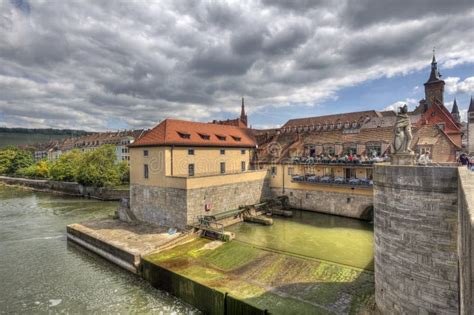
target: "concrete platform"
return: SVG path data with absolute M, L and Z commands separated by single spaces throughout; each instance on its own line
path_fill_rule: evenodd
M 168 228 L 140 223 L 140 224 L 125 222 L 118 220 L 109 219 L 106 220 L 72 224 L 67 226 L 67 236 L 68 240 L 73 241 L 121 267 L 134 273 L 138 273 L 142 256 L 168 249 L 179 243 L 185 242 L 186 240 L 195 238 L 196 236 L 190 232 L 177 232 L 172 235 L 168 235 Z

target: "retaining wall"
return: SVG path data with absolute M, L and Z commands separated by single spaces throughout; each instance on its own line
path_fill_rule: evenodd
M 459 314 L 459 287 L 457 243 L 458 215 L 458 186 L 457 167 L 431 167 L 376 165 L 374 169 L 374 225 L 375 247 L 375 297 L 377 305 L 383 314 Z
M 29 187 L 36 190 L 43 191 L 51 191 L 70 195 L 86 197 L 103 200 L 119 200 L 123 198 L 129 198 L 129 189 L 114 189 L 103 187 L 98 188 L 96 187 L 84 186 L 76 182 L 66 182 L 47 180 L 43 180 L 20 178 L 0 176 L 0 182 L 10 185 L 19 185 Z
M 166 291 L 201 310 L 205 314 L 227 315 L 254 314 L 269 314 L 266 310 L 256 307 L 228 294 L 229 293 L 216 290 L 153 263 L 142 258 L 141 271 L 143 278 L 147 280 L 155 287 Z
M 458 169 L 459 179 L 459 184 L 458 198 L 459 202 L 458 233 L 458 246 L 460 289 L 460 314 L 474 314 L 474 295 L 473 291 L 474 285 L 474 202 L 474 174 L 468 171 L 464 166 Z
M 372 220 L 373 210 L 373 196 L 347 193 L 309 190 L 299 189 L 285 189 L 285 194 L 282 193 L 280 188 L 273 188 L 272 190 L 273 194 L 278 196 L 283 195 L 288 196 L 289 205 L 294 208 L 331 214 L 354 218 L 368 220 Z
M 174 188 L 132 184 L 130 196 L 130 209 L 133 214 L 138 220 L 181 229 L 196 222 L 198 215 L 211 215 L 230 210 L 238 209 L 241 205 L 251 205 L 259 203 L 263 200 L 271 197 L 271 191 L 269 190 L 267 181 L 263 178 L 258 180 L 228 184 L 189 189 Z M 206 205 L 211 206 L 206 211 Z

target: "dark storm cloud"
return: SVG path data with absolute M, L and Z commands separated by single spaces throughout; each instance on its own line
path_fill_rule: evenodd
M 29 2 L 25 0 L 0 1 L 0 125 L 43 127 L 64 127 L 103 130 L 109 120 L 118 120 L 135 127 L 148 127 L 167 117 L 176 117 L 206 121 L 224 117 L 225 113 L 238 114 L 240 96 L 245 95 L 251 110 L 256 111 L 267 106 L 287 106 L 291 103 L 314 104 L 335 96 L 339 89 L 379 77 L 406 73 L 426 66 L 430 59 L 431 48 L 436 45 L 442 65 L 451 65 L 474 61 L 472 46 L 474 12 L 470 1 L 388 1 L 372 0 L 350 1 L 309 0 L 249 1 L 188 1 L 127 2 L 92 1 L 85 4 L 81 1 Z

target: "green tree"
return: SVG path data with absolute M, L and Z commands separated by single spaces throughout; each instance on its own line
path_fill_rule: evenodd
M 30 166 L 35 164 L 32 152 L 26 150 L 22 150 L 12 147 L 8 147 L 0 152 L 0 173 L 11 175 L 16 174 L 19 169 L 26 168 Z
M 122 184 L 125 184 L 130 182 L 130 173 L 128 164 L 126 161 L 122 161 L 117 164 L 118 171 L 120 176 L 120 180 Z
M 81 159 L 81 153 L 77 150 L 72 150 L 61 155 L 51 166 L 50 171 L 50 175 L 52 179 L 59 181 L 76 181 L 78 171 L 78 167 Z
M 2 150 L 0 150 L 0 174 L 8 174 L 8 171 L 11 167 L 11 165 L 16 156 L 17 150 L 13 148 L 9 147 Z
M 116 163 L 115 147 L 112 145 L 104 145 L 93 151 L 87 152 L 81 155 L 81 158 L 78 165 L 77 181 L 83 185 L 99 187 L 111 187 L 119 185 L 121 181 L 121 177 L 119 172 L 119 168 Z

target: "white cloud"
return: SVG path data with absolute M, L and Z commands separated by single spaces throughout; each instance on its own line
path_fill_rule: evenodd
M 446 86 L 445 84 L 446 90 L 447 92 L 451 94 L 459 94 L 463 93 L 470 94 L 474 94 L 474 75 L 473 77 L 469 77 L 463 80 L 463 81 L 458 77 L 447 77 L 445 80 Z
M 418 104 L 418 102 L 416 99 L 410 98 L 406 98 L 406 99 L 402 101 L 398 101 L 391 104 L 387 106 L 382 110 L 386 111 L 391 110 L 397 112 L 399 108 L 405 105 L 405 103 L 408 107 L 410 111 L 414 110 Z
M 0 124 L 24 126 L 63 127 L 103 130 L 110 119 L 124 121 L 132 127 L 148 127 L 167 117 L 206 121 L 223 118 L 226 113 L 239 113 L 240 97 L 244 95 L 251 112 L 262 112 L 262 108 L 318 104 L 337 97 L 338 90 L 372 79 L 410 73 L 426 67 L 430 57 L 427 48 L 436 45 L 442 67 L 474 61 L 472 51 L 472 23 L 474 12 L 471 1 L 442 2 L 432 6 L 425 0 L 401 4 L 391 1 L 371 0 L 361 1 L 297 1 L 277 0 L 217 2 L 206 0 L 201 1 L 115 2 L 94 1 L 85 6 L 81 1 L 37 1 L 29 3 L 24 1 L 0 2 Z M 454 81 L 448 88 L 465 93 L 472 90 L 472 79 Z

